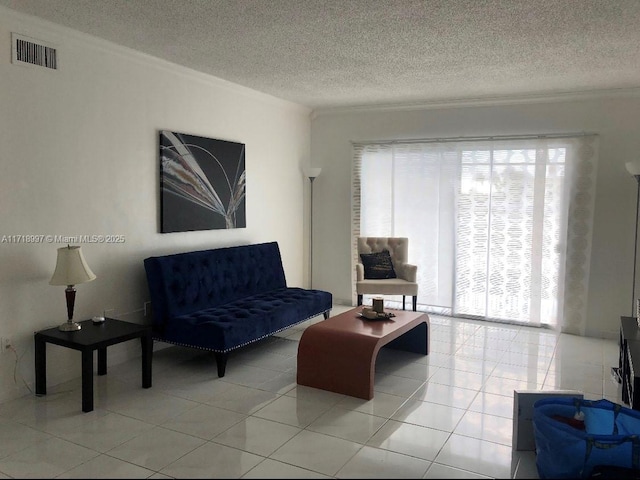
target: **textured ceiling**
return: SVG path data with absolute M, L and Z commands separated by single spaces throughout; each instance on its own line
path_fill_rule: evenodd
M 511 96 L 558 94 L 570 92 L 640 87 L 640 0 L 177 0 L 0 0 L 0 4 L 191 68 L 287 100 L 315 108 L 445 101 Z

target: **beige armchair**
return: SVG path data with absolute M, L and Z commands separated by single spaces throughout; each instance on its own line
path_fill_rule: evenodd
M 413 312 L 417 309 L 418 284 L 416 282 L 417 266 L 407 263 L 408 257 L 408 238 L 404 237 L 357 237 L 357 245 L 356 282 L 357 304 L 362 306 L 363 294 L 396 295 L 403 295 L 403 311 L 405 307 L 405 299 L 407 295 L 413 297 Z M 361 254 L 383 253 L 384 249 L 388 251 L 396 278 L 365 278 L 365 266 L 362 261 Z M 372 271 L 369 266 L 368 271 L 370 277 Z M 382 274 L 372 276 L 386 276 Z

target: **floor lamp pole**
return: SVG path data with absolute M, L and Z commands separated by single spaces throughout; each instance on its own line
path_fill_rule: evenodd
M 319 167 L 309 167 L 305 169 L 305 173 L 310 182 L 310 218 L 309 222 L 310 226 L 309 233 L 309 274 L 310 280 L 309 285 L 311 289 L 313 282 L 313 273 L 312 269 L 313 259 L 313 183 L 316 177 L 320 175 L 322 169 Z
M 309 177 L 310 183 L 310 230 L 309 239 L 310 237 L 309 244 L 310 242 L 309 251 L 309 256 L 310 260 L 309 264 L 310 284 L 311 289 L 313 280 L 312 274 L 313 254 L 313 183 L 316 177 Z
M 634 252 L 633 273 L 632 296 L 632 304 L 631 317 L 637 317 L 637 312 L 635 306 L 636 299 L 635 298 L 636 269 L 637 259 L 638 232 L 638 225 L 640 205 L 640 175 L 634 175 L 635 178 L 638 184 L 637 190 L 636 213 L 635 233 L 634 244 Z

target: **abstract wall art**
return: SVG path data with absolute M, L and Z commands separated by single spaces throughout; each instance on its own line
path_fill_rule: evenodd
M 246 228 L 245 198 L 245 144 L 197 136 L 163 130 L 160 134 L 160 217 L 161 233 L 217 229 Z

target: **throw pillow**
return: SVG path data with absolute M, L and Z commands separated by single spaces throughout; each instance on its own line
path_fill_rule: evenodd
M 361 259 L 364 267 L 364 279 L 384 279 L 397 278 L 391 259 L 390 254 L 388 250 L 382 250 L 384 251 L 368 254 L 360 254 Z

